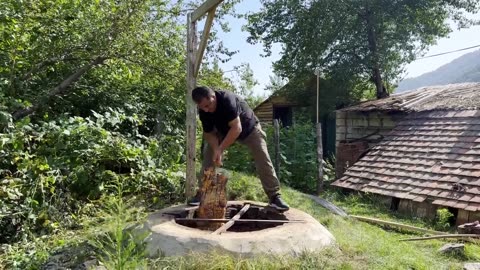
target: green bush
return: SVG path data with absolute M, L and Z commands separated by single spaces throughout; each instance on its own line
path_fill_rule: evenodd
M 180 141 L 184 141 L 182 135 L 173 133 L 156 139 L 143 136 L 138 131 L 144 120 L 137 116 L 127 116 L 120 112 L 112 110 L 105 114 L 95 114 L 95 118 L 67 117 L 48 122 L 30 123 L 28 118 L 14 125 L 10 122 L 4 125 L 0 138 L 0 225 L 3 229 L 0 233 L 0 243 L 15 241 L 31 229 L 37 232 L 49 232 L 56 229 L 59 225 L 76 226 L 74 214 L 81 208 L 85 201 L 98 198 L 106 192 L 105 185 L 121 180 L 124 184 L 124 193 L 143 194 L 149 200 L 167 203 L 178 200 L 184 180 L 184 174 L 180 162 L 183 151 Z
M 317 175 L 317 152 L 316 133 L 314 125 L 310 123 L 301 123 L 291 127 L 285 127 L 280 129 L 280 170 L 277 174 L 282 182 L 296 189 L 310 193 L 316 191 Z M 224 164 L 225 168 L 236 171 L 248 173 L 255 173 L 255 168 L 252 157 L 245 146 L 239 144 L 235 144 L 230 147 L 225 155 L 225 160 Z M 274 131 L 272 126 L 266 126 L 264 129 L 267 135 L 267 143 L 270 156 L 274 163 Z M 327 182 L 334 179 L 334 165 L 330 162 L 324 162 L 324 181 Z
M 435 229 L 440 230 L 447 230 L 451 226 L 450 223 L 451 220 L 454 215 L 446 208 L 438 208 L 436 212 L 435 224 L 434 225 Z

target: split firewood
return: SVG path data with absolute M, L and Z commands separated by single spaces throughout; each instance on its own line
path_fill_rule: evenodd
M 218 174 L 214 168 L 209 168 L 205 170 L 204 175 L 202 181 L 202 186 L 200 190 L 201 197 L 198 212 L 198 218 L 215 219 L 224 219 L 226 211 L 227 204 L 226 191 L 226 184 L 228 180 L 226 176 L 222 174 Z M 208 223 L 206 224 L 199 224 L 202 228 L 210 230 L 216 230 L 224 224 L 222 223 Z

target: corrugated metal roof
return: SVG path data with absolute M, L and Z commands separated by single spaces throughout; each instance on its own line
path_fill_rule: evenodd
M 434 204 L 463 209 L 470 211 L 480 211 L 480 110 L 467 110 L 463 111 L 440 111 L 411 113 L 394 128 L 380 143 L 375 146 L 363 157 L 346 171 L 344 176 L 332 184 L 336 186 L 421 202 L 428 199 Z
M 412 91 L 393 95 L 387 98 L 378 100 L 367 101 L 354 106 L 342 109 L 341 111 L 418 111 L 441 110 L 480 110 L 480 83 L 462 83 L 460 84 L 451 84 L 447 85 L 423 87 Z

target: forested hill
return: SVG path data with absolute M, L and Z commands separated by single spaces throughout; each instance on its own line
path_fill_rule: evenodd
M 433 71 L 414 78 L 408 78 L 400 82 L 399 87 L 394 91 L 397 93 L 425 86 L 448 84 L 452 83 L 471 82 L 480 82 L 480 50 L 478 50 L 464 55 L 445 65 L 444 65 Z

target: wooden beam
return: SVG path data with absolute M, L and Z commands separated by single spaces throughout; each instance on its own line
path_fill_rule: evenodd
M 430 234 L 439 235 L 444 235 L 448 234 L 444 232 L 430 230 L 417 227 L 394 222 L 380 220 L 378 219 L 359 216 L 351 215 L 349 216 L 359 220 L 373 223 L 378 224 L 385 225 L 393 227 L 401 228 L 402 229 L 416 231 Z
M 237 219 L 239 220 L 235 220 L 235 222 L 240 223 L 304 223 L 307 221 L 301 220 L 274 220 L 254 219 Z M 189 222 L 213 222 L 211 223 L 220 222 L 226 222 L 231 220 L 229 219 L 211 219 L 191 218 L 177 218 L 174 220 L 182 222 L 184 221 Z
M 240 219 L 241 216 L 250 208 L 250 204 L 245 204 L 241 210 L 231 219 L 225 224 L 212 233 L 213 234 L 217 234 L 217 235 L 227 231 L 231 226 L 233 226 L 236 220 Z
M 187 78 L 186 101 L 186 127 L 187 131 L 186 142 L 186 157 L 187 161 L 186 176 L 186 185 L 185 190 L 187 199 L 193 197 L 195 191 L 194 190 L 196 179 L 195 173 L 196 141 L 196 105 L 192 99 L 191 95 L 192 91 L 196 86 L 195 67 L 195 60 L 197 43 L 196 28 L 196 24 L 195 20 L 192 20 L 192 14 L 189 14 L 187 20 Z
M 224 0 L 208 0 L 205 2 L 192 13 L 192 17 L 191 18 L 192 22 L 195 22 L 222 2 Z
M 435 239 L 454 238 L 480 238 L 480 234 L 448 234 L 446 235 L 439 235 L 424 237 L 413 238 L 401 239 L 398 241 L 417 241 Z
M 209 11 L 205 24 L 202 36 L 195 60 L 195 69 L 194 76 L 197 78 L 203 58 L 206 47 L 208 42 L 211 29 L 215 15 L 216 9 L 216 5 L 213 9 Z

